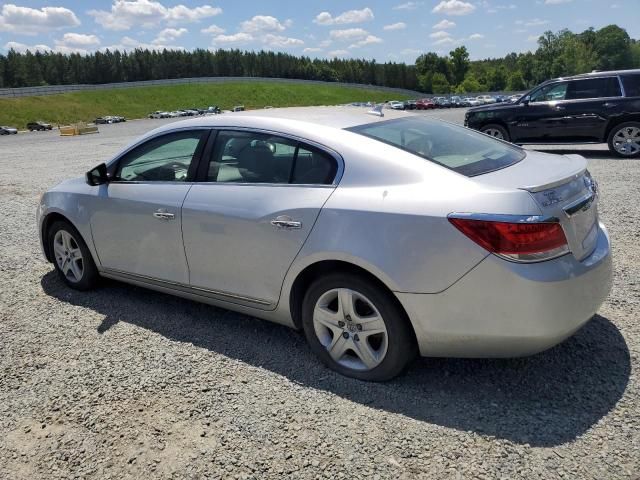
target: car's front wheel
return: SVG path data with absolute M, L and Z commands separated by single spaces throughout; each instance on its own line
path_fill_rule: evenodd
M 503 126 L 496 124 L 490 124 L 486 125 L 480 129 L 481 132 L 486 134 L 497 139 L 508 141 L 510 141 L 510 137 L 508 132 Z
M 626 122 L 614 127 L 611 131 L 608 138 L 608 147 L 611 152 L 621 157 L 631 158 L 640 156 L 640 122 Z
M 99 273 L 88 248 L 77 230 L 66 221 L 56 221 L 49 230 L 48 235 L 49 246 L 54 262 L 55 269 L 60 277 L 69 287 L 79 290 L 88 290 L 94 288 L 99 280 Z
M 388 292 L 374 283 L 362 277 L 347 273 L 329 275 L 319 279 L 311 285 L 306 294 L 303 303 L 302 319 L 305 335 L 314 353 L 327 365 L 334 370 L 346 376 L 368 381 L 382 381 L 390 379 L 400 374 L 417 353 L 416 344 L 410 325 L 403 312 Z

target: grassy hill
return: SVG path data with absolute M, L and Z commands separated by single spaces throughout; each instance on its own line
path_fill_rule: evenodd
M 192 84 L 88 91 L 54 95 L 5 99 L 0 99 L 0 125 L 9 125 L 24 129 L 28 121 L 42 120 L 57 124 L 66 124 L 79 121 L 91 121 L 98 116 L 109 115 L 120 115 L 130 118 L 141 118 L 156 110 L 173 110 L 192 107 L 204 107 L 215 105 L 227 110 L 235 105 L 244 105 L 246 109 L 261 108 L 269 105 L 275 107 L 321 105 L 332 105 L 356 101 L 381 101 L 394 99 L 405 100 L 407 96 L 379 90 L 369 90 L 330 85 L 317 85 L 286 83 L 269 83 L 239 82 L 216 84 Z

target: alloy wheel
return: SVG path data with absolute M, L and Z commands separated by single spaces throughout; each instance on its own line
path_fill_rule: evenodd
M 633 126 L 627 126 L 618 130 L 613 137 L 613 148 L 620 154 L 626 156 L 636 155 L 640 150 L 640 128 Z
M 493 128 L 489 128 L 483 131 L 485 134 L 498 139 L 504 140 L 504 137 L 501 131 L 497 129 Z
M 55 258 L 57 265 L 64 275 L 70 282 L 77 283 L 82 279 L 84 271 L 84 263 L 81 249 L 74 237 L 68 232 L 64 230 L 58 230 L 54 236 L 53 245 Z
M 378 366 L 385 358 L 388 346 L 388 335 L 385 322 L 378 310 L 370 300 L 359 292 L 345 288 L 336 288 L 326 292 L 317 300 L 313 313 L 313 324 L 315 333 L 319 341 L 326 349 L 332 359 L 338 364 L 344 367 L 360 371 L 369 371 Z

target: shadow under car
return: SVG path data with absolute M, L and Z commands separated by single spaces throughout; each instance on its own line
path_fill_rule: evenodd
M 113 281 L 104 281 L 101 288 L 86 293 L 69 289 L 60 281 L 54 270 L 41 277 L 44 293 L 63 302 L 91 309 L 105 316 L 97 331 L 103 334 L 122 321 L 156 332 L 174 341 L 188 343 L 272 371 L 302 385 L 326 391 L 372 408 L 404 415 L 423 422 L 537 446 L 552 446 L 569 442 L 585 432 L 615 407 L 624 392 L 630 377 L 630 355 L 623 336 L 607 318 L 597 315 L 572 337 L 554 348 L 531 357 L 514 359 L 464 359 L 422 358 L 413 363 L 404 375 L 385 383 L 368 383 L 343 377 L 323 366 L 311 352 L 301 334 L 291 329 L 237 313 Z

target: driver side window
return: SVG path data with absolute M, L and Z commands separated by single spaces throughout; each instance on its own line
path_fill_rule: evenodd
M 532 94 L 530 98 L 530 102 L 540 102 L 565 100 L 568 83 L 566 82 L 562 82 L 545 86 L 541 88 Z
M 198 146 L 204 135 L 205 130 L 197 130 L 171 133 L 152 139 L 126 154 L 120 159 L 115 176 L 115 181 L 156 181 L 183 182 L 187 180 L 188 172 Z

